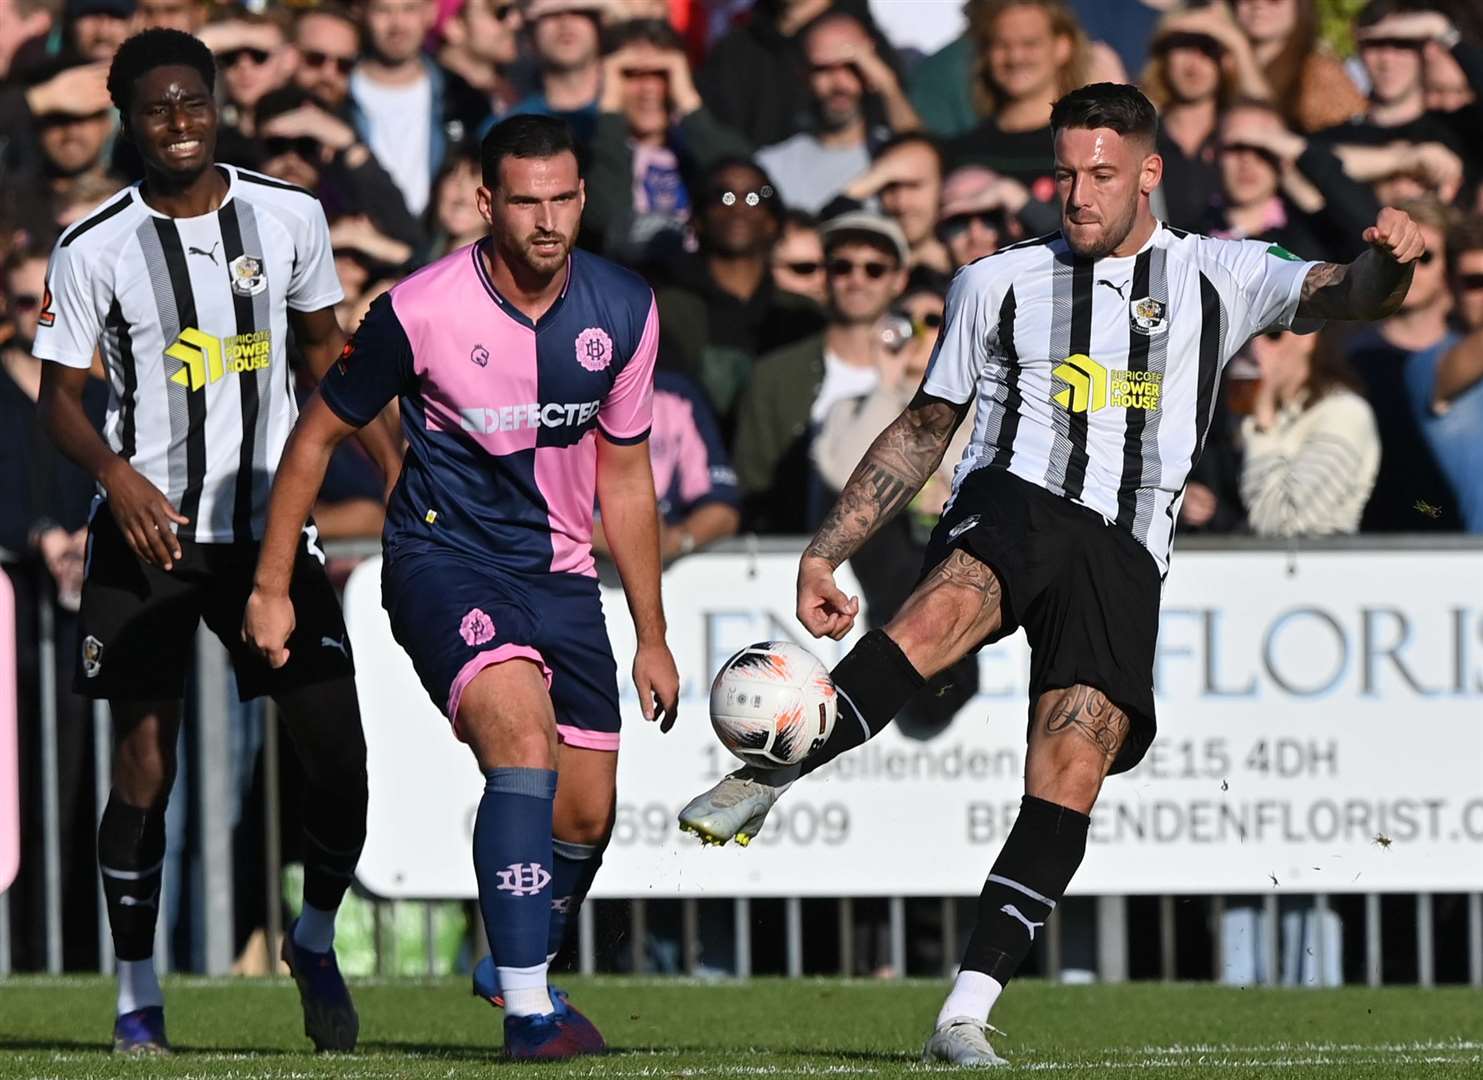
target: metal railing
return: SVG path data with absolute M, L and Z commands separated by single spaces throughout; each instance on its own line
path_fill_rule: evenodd
M 228 975 L 234 962 L 232 835 L 230 818 L 231 744 L 227 713 L 228 655 L 204 624 L 198 633 L 196 661 L 197 712 L 192 739 L 204 898 L 204 972 L 209 975 Z M 62 867 L 59 822 L 58 688 L 55 684 L 56 618 L 50 591 L 43 589 L 38 607 L 38 650 L 41 673 L 38 724 L 46 973 L 63 971 Z M 279 757 L 280 744 L 274 707 L 270 701 L 265 725 L 264 848 L 269 956 L 273 957 L 282 932 Z M 1130 976 L 1128 897 L 1095 897 L 1095 972 L 1102 982 L 1123 982 Z M 1413 537 L 1366 536 L 1302 542 L 1301 550 L 1391 550 L 1423 547 L 1429 551 L 1483 550 L 1483 536 Z M 1415 967 L 1419 986 L 1436 985 L 1434 895 L 1418 892 L 1415 901 Z M 91 712 L 97 814 L 105 807 L 110 789 L 112 726 L 106 704 L 96 701 Z M 753 903 L 746 897 L 731 898 L 732 975 L 747 978 L 754 970 Z M 1382 985 L 1384 941 L 1380 894 L 1363 894 L 1365 983 Z M 805 973 L 803 900 L 792 896 L 783 900 L 783 971 L 792 977 Z M 888 897 L 886 927 L 888 967 L 898 976 L 908 971 L 907 900 Z M 1467 982 L 1483 989 L 1483 893 L 1466 895 Z M 1175 896 L 1158 897 L 1158 973 L 1166 981 L 1178 975 Z M 627 900 L 628 967 L 645 971 L 652 918 L 644 898 Z M 700 971 L 700 900 L 682 899 L 677 934 L 683 972 Z M 1261 901 L 1264 984 L 1276 984 L 1278 976 L 1279 898 L 1268 894 Z M 943 897 L 938 921 L 944 975 L 954 971 L 960 951 L 959 897 Z M 584 975 L 598 971 L 595 906 L 617 902 L 597 899 L 582 906 L 578 922 L 577 967 Z M 855 901 L 845 896 L 837 901 L 839 973 L 856 973 Z M 1252 550 L 1297 552 L 1292 542 L 1197 537 L 1181 541 L 1180 550 Z M 1048 922 L 1037 947 L 1042 968 L 1053 979 L 1063 970 L 1063 932 L 1059 910 Z M 733 553 L 796 551 L 803 543 L 795 539 L 741 537 L 713 549 Z M 113 952 L 99 875 L 96 895 L 99 972 L 113 972 Z M 1221 977 L 1223 896 L 1208 898 L 1213 973 Z M 9 892 L 0 893 L 0 976 L 11 972 L 12 944 Z M 379 543 L 370 540 L 325 544 L 330 556 L 359 557 L 379 553 Z M 170 942 L 162 902 L 156 942 L 156 964 L 163 972 L 171 970 Z M 1314 967 L 1321 974 L 1326 968 L 1327 935 L 1313 934 Z M 435 970 L 431 902 L 426 908 L 428 974 Z M 1332 902 L 1327 894 L 1312 896 L 1320 925 Z M 377 971 L 381 970 L 382 933 L 377 929 Z M 482 934 L 473 934 L 475 950 L 482 948 Z

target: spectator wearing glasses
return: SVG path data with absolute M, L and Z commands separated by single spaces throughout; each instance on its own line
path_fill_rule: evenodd
M 817 220 L 803 211 L 789 210 L 783 215 L 781 230 L 772 248 L 770 267 L 773 280 L 779 290 L 808 298 L 821 306 L 827 302 L 823 247 Z
M 330 111 L 338 112 L 346 108 L 350 92 L 350 78 L 358 60 L 360 49 L 360 27 L 348 11 L 330 3 L 302 10 L 294 23 L 294 47 L 297 59 L 293 77 L 295 84 Z
M 645 18 L 616 25 L 611 33 L 612 50 L 605 60 L 600 111 L 585 171 L 587 198 L 583 225 L 597 233 L 608 256 L 635 267 L 671 260 L 683 251 L 693 207 L 692 195 L 709 165 L 724 158 L 744 156 L 748 150 L 744 138 L 721 125 L 703 103 L 694 86 L 681 39 L 666 21 Z
M 744 519 L 757 531 L 791 534 L 807 532 L 826 509 L 825 494 L 809 458 L 813 433 L 837 402 L 871 393 L 879 382 L 878 323 L 905 285 L 910 249 L 898 225 L 889 218 L 863 211 L 838 216 L 822 226 L 828 281 L 827 322 L 823 332 L 765 357 L 759 362 L 740 406 L 734 457 L 744 500 Z
M 786 206 L 816 213 L 871 165 L 872 148 L 895 134 L 919 129 L 920 122 L 904 93 L 895 71 L 878 53 L 869 33 L 858 19 L 843 13 L 828 13 L 803 31 L 803 53 L 808 66 L 807 83 L 812 101 L 813 127 L 758 151 L 757 160 L 774 179 Z
M 525 25 L 520 3 L 516 0 L 465 0 L 442 27 L 443 43 L 437 57 L 441 64 L 488 97 L 492 117 L 497 120 L 506 115 L 522 96 L 514 73 L 520 57 L 520 34 Z
M 1318 536 L 1355 533 L 1375 485 L 1382 449 L 1373 410 L 1362 395 L 1333 332 L 1303 335 L 1287 331 L 1270 331 L 1253 338 L 1247 349 L 1260 372 L 1253 403 L 1239 430 L 1243 454 L 1240 486 L 1250 528 L 1256 535 L 1268 537 Z
M 419 223 L 408 211 L 395 182 L 361 141 L 349 123 L 321 106 L 316 99 L 295 85 L 268 93 L 258 104 L 257 117 L 264 173 L 314 192 L 323 205 L 327 219 L 333 221 L 346 216 L 364 216 L 377 231 L 416 250 L 426 241 Z
M 579 146 L 586 147 L 594 135 L 603 77 L 601 38 L 603 19 L 609 5 L 602 0 L 529 0 L 525 15 L 539 72 L 536 91 L 516 104 L 513 112 L 549 114 L 563 119 L 571 129 Z
M 956 270 L 1028 235 L 1040 235 L 1058 228 L 1058 212 L 1054 207 L 1033 203 L 1023 185 L 981 166 L 967 165 L 953 170 L 944 182 L 936 230 L 938 238 L 948 251 L 952 269 Z
M 1361 380 L 1376 417 L 1383 450 L 1376 487 L 1363 515 L 1361 531 L 1483 531 L 1483 384 L 1474 384 L 1444 401 L 1437 396 L 1440 361 L 1461 339 L 1448 323 L 1453 298 L 1448 286 L 1446 236 L 1455 214 L 1433 198 L 1400 205 L 1418 223 L 1427 251 L 1417 262 L 1411 286 L 1398 311 L 1381 322 L 1363 327 L 1348 343 L 1348 359 Z
M 258 102 L 268 93 L 287 84 L 293 71 L 296 56 L 287 39 L 283 21 L 276 15 L 258 15 L 244 9 L 228 9 L 201 30 L 200 38 L 213 52 L 226 101 L 221 111 L 221 124 L 250 139 L 255 133 L 254 112 Z
M 784 213 L 769 176 L 751 161 L 730 158 L 713 164 L 700 187 L 694 217 L 699 254 L 681 259 L 666 273 L 671 283 L 659 288 L 656 295 L 661 324 L 660 366 L 684 374 L 702 388 L 727 431 L 731 430 L 736 402 L 750 379 L 758 357 L 817 332 L 822 319 L 814 303 L 777 289 L 769 271 L 770 256 Z
M 824 211 L 826 218 L 841 210 L 862 208 L 871 203 L 896 221 L 906 237 L 911 249 L 910 267 L 924 266 L 942 273 L 950 268 L 949 254 L 935 234 L 943 177 L 941 149 L 931 137 L 919 132 L 908 132 L 893 137 L 879 148 L 869 169 L 847 185 L 839 198 Z
M 1316 0 L 1232 0 L 1234 17 L 1249 45 L 1265 86 L 1258 88 L 1243 80 L 1242 94 L 1269 102 L 1278 108 L 1289 128 L 1308 135 L 1347 120 L 1363 110 L 1364 100 L 1340 61 L 1319 39 L 1319 14 Z M 1212 23 L 1225 23 L 1223 4 L 1210 4 L 1207 19 Z
M 422 46 L 437 17 L 435 0 L 365 0 L 366 54 L 350 76 L 351 115 L 355 128 L 396 183 L 410 212 L 420 216 L 429 204 L 432 182 L 446 159 L 464 140 L 476 137 L 489 115 L 488 98 L 425 54 Z

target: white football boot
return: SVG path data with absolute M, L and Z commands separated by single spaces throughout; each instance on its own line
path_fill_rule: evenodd
M 797 770 L 762 770 L 744 766 L 689 802 L 678 814 L 680 830 L 695 834 L 705 845 L 723 845 L 733 839 L 746 847 L 760 830 L 769 811 L 796 778 Z
M 938 1061 L 964 1067 L 990 1067 L 1010 1064 L 995 1052 L 988 1040 L 988 1032 L 997 1030 L 970 1017 L 956 1017 L 937 1028 L 927 1042 L 922 1053 L 922 1062 L 927 1063 Z

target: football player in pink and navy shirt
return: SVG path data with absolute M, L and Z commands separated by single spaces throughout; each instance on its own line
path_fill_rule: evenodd
M 312 505 L 332 448 L 398 398 L 409 450 L 388 509 L 383 539 L 383 604 L 427 691 L 471 749 L 487 779 L 474 830 L 475 870 L 494 969 L 475 977 L 481 992 L 505 1007 L 505 1051 L 516 1057 L 563 1057 L 602 1050 L 602 1036 L 546 982 L 547 966 L 596 873 L 613 822 L 619 721 L 616 668 L 605 628 L 590 542 L 596 501 L 636 626 L 638 650 L 632 673 L 645 716 L 667 730 L 675 715 L 679 678 L 664 639 L 657 504 L 648 448 L 659 321 L 650 289 L 636 274 L 573 247 L 585 196 L 569 132 L 559 119 L 522 114 L 495 126 L 483 142 L 479 205 L 491 235 L 420 270 L 379 298 L 301 416 L 280 464 L 244 633 L 273 665 L 282 664 L 294 614 L 285 590 L 294 540 Z

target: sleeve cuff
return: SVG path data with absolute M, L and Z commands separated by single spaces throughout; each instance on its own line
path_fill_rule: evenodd
M 332 393 L 328 392 L 328 385 L 327 381 L 321 381 L 319 388 L 319 396 L 332 413 L 343 422 L 357 428 L 364 427 L 372 418 L 362 418 L 358 416 L 344 404 L 336 401 Z
M 646 440 L 650 436 L 651 427 L 646 427 L 636 434 L 625 436 L 614 435 L 599 423 L 598 429 L 606 440 L 617 445 L 635 445 Z
M 73 369 L 85 369 L 91 367 L 94 355 L 93 350 L 83 354 L 61 353 L 33 345 L 32 355 L 44 361 L 56 363 Z
M 330 292 L 306 299 L 302 298 L 292 298 L 287 300 L 288 309 L 301 312 L 312 312 L 336 305 L 344 299 L 343 289 L 336 288 Z

